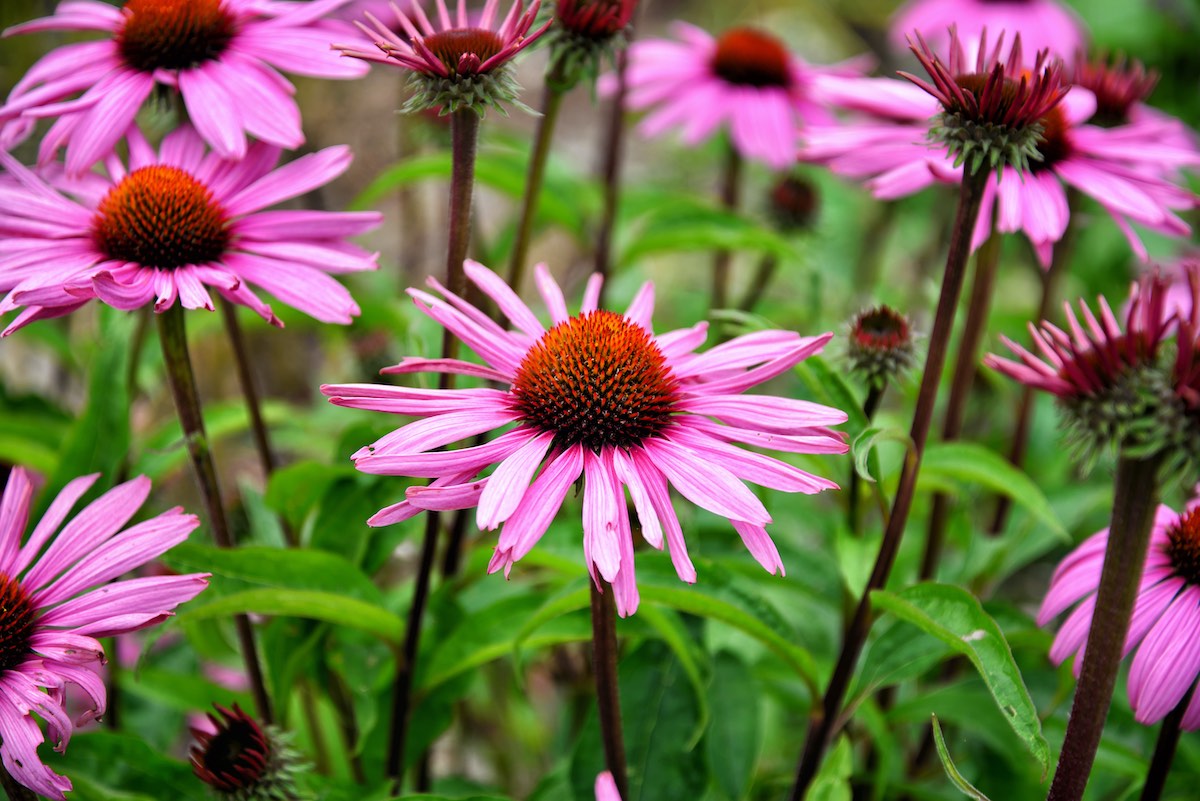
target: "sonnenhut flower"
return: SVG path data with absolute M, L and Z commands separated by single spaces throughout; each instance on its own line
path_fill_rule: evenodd
M 33 118 L 58 117 L 41 144 L 40 161 L 50 161 L 59 146 L 67 145 L 67 170 L 77 175 L 108 155 L 157 85 L 178 90 L 193 124 L 207 143 L 222 156 L 239 160 L 247 155 L 246 134 L 289 150 L 304 143 L 299 110 L 293 98 L 294 88 L 276 69 L 307 76 L 346 79 L 364 75 L 366 66 L 337 58 L 327 47 L 338 29 L 321 18 L 347 0 L 315 0 L 309 3 L 266 3 L 248 0 L 128 0 L 121 9 L 93 0 L 62 2 L 53 16 L 10 27 L 4 35 L 55 30 L 101 31 L 110 35 L 106 40 L 66 45 L 43 57 L 16 86 L 0 111 L 0 126 L 19 117 L 23 120 L 5 133 L 3 146 L 28 134 Z M 59 102 L 81 91 L 77 99 Z
M 1019 362 L 989 354 L 983 363 L 1022 383 L 1055 394 L 1064 413 L 1068 431 L 1087 458 L 1095 455 L 1100 448 L 1115 443 L 1126 453 L 1150 455 L 1169 445 L 1183 426 L 1171 365 L 1162 363 L 1163 343 L 1173 330 L 1174 320 L 1164 313 L 1168 286 L 1158 275 L 1151 275 L 1133 286 L 1123 328 L 1104 299 L 1099 298 L 1100 312 L 1098 319 L 1081 300 L 1079 316 L 1065 303 L 1069 333 L 1044 320 L 1039 328 L 1030 323 L 1029 330 L 1041 357 L 1003 336 L 1002 341 L 1019 358 Z
M 695 145 L 723 127 L 727 129 L 733 145 L 742 155 L 782 170 L 795 162 L 798 126 L 834 121 L 821 99 L 821 84 L 826 75 L 851 75 L 856 71 L 846 67 L 814 67 L 790 53 L 781 41 L 763 30 L 743 27 L 728 30 L 719 39 L 689 24 L 676 21 L 671 28 L 678 40 L 641 40 L 630 46 L 627 72 L 629 109 L 651 111 L 639 126 L 646 136 L 655 136 L 675 127 L 680 129 L 684 144 Z
M 43 796 L 61 801 L 72 783 L 43 765 L 36 750 L 45 738 L 32 713 L 43 719 L 57 751 L 65 751 L 74 726 L 102 716 L 106 703 L 105 685 L 97 670 L 104 661 L 103 649 L 97 638 L 119 635 L 161 622 L 179 604 L 191 599 L 206 586 L 207 573 L 113 580 L 149 562 L 183 540 L 198 524 L 197 518 L 177 508 L 122 530 L 147 497 L 151 481 L 139 476 L 104 493 L 63 526 L 73 506 L 96 480 L 96 474 L 76 479 L 67 484 L 22 544 L 34 492 L 27 471 L 17 467 L 10 475 L 0 502 L 0 754 L 6 770 L 16 781 Z M 74 724 L 66 712 L 65 685 L 78 685 L 92 704 Z
M 847 347 L 851 370 L 873 386 L 882 387 L 912 366 L 915 362 L 913 337 L 910 324 L 906 317 L 884 304 L 862 312 L 855 316 L 851 323 Z
M 554 22 L 549 35 L 552 51 L 552 68 L 548 73 L 548 80 L 554 79 L 561 82 L 565 88 L 570 88 L 586 75 L 594 82 L 600 66 L 601 57 L 606 53 L 612 54 L 615 44 L 630 22 L 639 0 L 556 0 Z
M 1137 722 L 1153 724 L 1174 710 L 1200 676 L 1200 661 L 1197 657 L 1197 633 L 1200 629 L 1200 507 L 1178 514 L 1165 506 L 1159 506 L 1150 535 L 1150 543 L 1124 647 L 1124 656 L 1136 650 L 1128 676 L 1128 697 Z M 1080 675 L 1109 535 L 1107 528 L 1087 539 L 1062 561 L 1054 573 L 1036 622 L 1043 626 L 1078 602 L 1061 626 L 1050 651 L 1050 659 L 1057 665 L 1075 654 L 1074 673 Z M 1188 731 L 1200 729 L 1200 696 L 1198 692 L 1186 708 L 1180 727 Z
M 134 127 L 129 130 L 129 166 L 113 156 L 106 161 L 107 177 L 91 174 L 86 181 L 62 183 L 65 195 L 3 153 L 0 160 L 20 184 L 0 195 L 0 291 L 11 290 L 0 304 L 0 314 L 26 307 L 3 333 L 7 335 L 34 320 L 67 314 L 93 298 L 127 311 L 152 302 L 159 313 L 178 301 L 186 308 L 213 308 L 208 286 L 232 302 L 248 306 L 273 323 L 281 325 L 269 307 L 250 290 L 250 283 L 323 322 L 348 323 L 359 310 L 346 289 L 329 275 L 375 268 L 375 255 L 345 241 L 378 225 L 380 214 L 262 210 L 323 185 L 347 169 L 351 157 L 347 147 L 330 147 L 273 170 L 281 151 L 260 141 L 252 144 L 245 161 L 227 161 L 205 152 L 203 140 L 186 125 L 166 136 L 157 154 Z
M 1067 90 L 1059 60 L 1049 62 L 1046 51 L 1039 52 L 1032 68 L 1028 70 L 1023 63 L 1020 36 L 1015 37 L 1007 58 L 1002 58 L 1004 34 L 1000 35 L 995 47 L 989 51 L 986 31 L 981 36 L 971 60 L 957 35 L 952 30 L 948 62 L 942 62 L 918 32 L 912 50 L 930 77 L 933 83 L 904 72 L 898 73 L 936 98 L 943 108 L 938 121 L 930 131 L 930 138 L 945 145 L 954 157 L 956 166 L 963 163 L 972 175 L 984 166 L 994 170 L 1007 165 L 1019 170 L 1025 169 L 1030 161 L 1040 159 L 1037 145 L 1042 126 L 1041 121 L 1060 101 Z
M 364 44 L 333 44 L 334 49 L 347 56 L 371 62 L 403 67 L 412 72 L 411 83 L 414 93 L 404 109 L 414 111 L 437 108 L 448 114 L 467 107 L 481 114 L 489 105 L 503 111 L 502 102 L 517 103 L 519 89 L 508 66 L 512 58 L 544 33 L 551 21 L 531 32 L 541 1 L 536 0 L 524 11 L 522 0 L 514 0 L 509 12 L 497 27 L 497 14 L 500 0 L 488 0 L 477 23 L 469 19 L 463 2 L 458 3 L 457 14 L 452 18 L 444 0 L 437 0 L 437 25 L 433 24 L 417 0 L 410 0 L 407 14 L 392 4 L 403 37 L 368 11 L 366 17 L 371 26 L 355 23 L 374 45 L 375 50 Z
M 1010 40 L 1018 33 L 1030 54 L 1046 50 L 1065 59 L 1084 47 L 1087 39 L 1086 27 L 1074 12 L 1055 0 L 913 0 L 895 12 L 890 27 L 891 39 L 896 47 L 902 50 L 913 31 L 919 31 L 935 48 L 941 48 L 949 41 L 948 30 L 956 26 L 960 38 L 969 42 L 980 38 L 986 30 L 1007 32 Z
M 407 359 L 384 373 L 451 372 L 502 382 L 504 389 L 429 390 L 366 384 L 322 386 L 333 404 L 421 417 L 353 455 L 357 469 L 367 473 L 433 478 L 431 486 L 409 488 L 405 501 L 383 509 L 367 522 L 385 526 L 426 510 L 477 508 L 478 526 L 492 530 L 504 524 L 488 571 L 510 570 L 542 537 L 572 485 L 583 476 L 583 550 L 590 573 L 614 585 L 618 613 L 630 615 L 638 605 L 630 521 L 626 512 L 625 489 L 634 503 L 644 539 L 658 549 L 665 541 L 680 579 L 694 583 L 696 576 L 668 490 L 670 485 L 698 506 L 729 520 L 753 555 L 771 573 L 784 570 L 778 553 L 765 528 L 772 518 L 743 480 L 786 492 L 814 493 L 837 485 L 778 460 L 734 446 L 739 442 L 793 453 L 844 453 L 845 441 L 825 427 L 846 421 L 845 412 L 805 401 L 740 393 L 784 372 L 822 349 L 832 334 L 809 337 L 779 330 L 741 336 L 701 354 L 693 352 L 706 338 L 707 324 L 657 335 L 652 333 L 653 286 L 644 284 L 625 314 L 596 309 L 600 280 L 590 282 L 580 313 L 570 316 L 560 290 L 543 265 L 537 269 L 537 284 L 554 324 L 548 330 L 506 284 L 480 264 L 466 262 L 467 276 L 499 306 L 517 330 L 507 331 L 432 279 L 429 284 L 444 297 L 410 289 L 418 308 L 458 336 L 484 360 L 484 365 L 445 359 Z M 515 423 L 517 427 L 480 446 L 442 452 L 441 446 Z M 494 463 L 495 471 L 485 479 L 477 476 Z
M 275 729 L 262 727 L 235 703 L 232 710 L 215 704 L 219 716 L 208 712 L 205 728 L 193 727 L 192 732 L 197 742 L 191 749 L 190 759 L 196 776 L 214 789 L 219 797 L 239 801 L 271 801 L 296 798 L 295 773 L 300 757 Z

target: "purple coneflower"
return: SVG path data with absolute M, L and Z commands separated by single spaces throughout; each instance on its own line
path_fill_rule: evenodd
M 344 55 L 371 62 L 403 67 L 411 71 L 415 93 L 405 108 L 414 111 L 438 108 L 444 113 L 452 113 L 462 108 L 471 108 L 481 113 L 489 105 L 502 110 L 501 102 L 516 102 L 519 89 L 507 67 L 515 55 L 531 44 L 547 30 L 551 21 L 531 32 L 541 1 L 534 0 L 526 10 L 521 0 L 515 0 L 505 18 L 498 20 L 499 0 L 487 0 L 481 15 L 477 20 L 467 15 L 465 3 L 459 2 L 456 14 L 452 16 L 443 0 L 437 2 L 436 24 L 431 21 L 418 0 L 411 0 L 407 14 L 392 4 L 399 33 L 369 12 L 365 15 L 370 25 L 356 24 L 374 45 L 374 49 L 364 43 L 340 43 L 332 46 Z
M 949 42 L 948 30 L 955 26 L 961 39 L 970 42 L 980 39 L 985 31 L 1006 31 L 1010 40 L 1018 33 L 1031 54 L 1046 50 L 1065 59 L 1086 46 L 1087 35 L 1085 26 L 1075 13 L 1055 0 L 914 0 L 897 11 L 890 26 L 891 38 L 897 49 L 904 50 L 908 38 L 915 29 L 938 48 Z
M 678 127 L 686 144 L 695 145 L 725 127 L 735 148 L 742 155 L 782 170 L 795 162 L 798 127 L 811 123 L 828 123 L 834 120 L 821 99 L 822 81 L 826 75 L 849 76 L 857 71 L 848 67 L 816 67 L 803 62 L 772 34 L 749 26 L 730 29 L 717 39 L 693 25 L 676 21 L 671 28 L 677 40 L 658 39 L 637 41 L 630 47 L 627 77 L 629 87 L 628 108 L 651 112 L 640 124 L 641 131 L 651 137 Z
M 1158 507 L 1150 537 L 1150 543 L 1122 655 L 1136 651 L 1128 676 L 1129 701 L 1137 721 L 1149 725 L 1162 719 L 1180 703 L 1200 675 L 1200 510 L 1196 506 L 1181 515 L 1164 506 Z M 1086 540 L 1061 562 L 1055 572 L 1036 620 L 1041 626 L 1079 602 L 1061 626 L 1049 654 L 1056 665 L 1076 654 L 1073 670 L 1078 678 L 1082 665 L 1109 533 L 1106 528 Z M 1180 726 L 1187 731 L 1200 729 L 1200 694 L 1196 694 L 1186 709 Z
M 248 306 L 273 323 L 281 325 L 269 307 L 248 288 L 251 283 L 324 322 L 349 323 L 359 310 L 346 289 L 329 275 L 376 268 L 375 256 L 345 240 L 377 226 L 381 216 L 375 212 L 261 211 L 323 185 L 346 170 L 352 158 L 346 146 L 330 147 L 273 170 L 281 151 L 260 141 L 252 144 L 245 161 L 228 161 L 205 151 L 204 142 L 192 128 L 185 126 L 167 135 L 156 154 L 135 127 L 129 130 L 129 166 L 113 155 L 105 161 L 107 176 L 89 175 L 86 180 L 60 182 L 65 195 L 3 153 L 0 159 L 17 181 L 0 192 L 0 290 L 11 290 L 0 304 L 0 314 L 26 307 L 3 333 L 7 335 L 34 320 L 67 314 L 93 298 L 127 311 L 152 302 L 159 313 L 178 301 L 186 308 L 214 308 L 206 286 L 233 302 Z
M 0 138 L 6 147 L 28 134 L 33 118 L 58 117 L 40 145 L 40 161 L 49 162 L 59 146 L 67 145 L 67 171 L 76 175 L 108 155 L 157 85 L 178 90 L 193 124 L 207 143 L 222 156 L 239 160 L 247 155 L 246 134 L 286 149 L 298 148 L 304 141 L 294 87 L 276 70 L 324 78 L 353 78 L 364 74 L 366 66 L 337 58 L 327 47 L 341 24 L 321 20 L 347 0 L 316 0 L 310 3 L 264 3 L 257 0 L 128 0 L 121 9 L 93 0 L 62 2 L 54 15 L 9 28 L 4 35 L 45 31 L 98 31 L 110 34 L 109 39 L 66 45 L 43 57 L 16 86 L 0 111 L 0 123 L 22 118 Z M 59 102 L 81 91 L 77 99 Z
M 740 393 L 781 374 L 825 346 L 832 334 L 809 337 L 779 330 L 743 335 L 701 354 L 693 352 L 706 338 L 707 324 L 656 335 L 652 333 L 653 285 L 645 283 L 624 315 L 596 308 L 600 279 L 591 280 L 579 314 L 569 315 L 561 291 L 543 265 L 537 269 L 537 284 L 554 323 L 548 330 L 508 286 L 481 264 L 466 262 L 467 276 L 499 306 L 517 330 L 507 331 L 432 279 L 428 283 L 444 297 L 410 289 L 418 308 L 455 334 L 483 359 L 483 365 L 454 360 L 407 359 L 384 373 L 450 372 L 501 382 L 505 389 L 430 390 L 376 385 L 328 385 L 321 388 L 333 404 L 421 417 L 353 455 L 357 469 L 367 473 L 433 478 L 430 487 L 410 487 L 403 502 L 383 509 L 367 522 L 381 526 L 412 517 L 422 509 L 441 510 L 477 507 L 477 525 L 490 531 L 504 524 L 488 571 L 509 570 L 543 535 L 571 487 L 583 476 L 583 548 L 588 571 L 614 585 L 618 612 L 631 615 L 639 603 L 633 568 L 633 542 L 624 494 L 627 487 L 647 543 L 661 550 L 665 539 L 679 578 L 690 583 L 697 579 L 669 493 L 669 485 L 698 506 L 729 520 L 753 555 L 771 573 L 784 569 L 765 527 L 772 518 L 743 480 L 787 492 L 814 493 L 837 485 L 776 459 L 736 447 L 737 442 L 793 453 L 844 453 L 845 441 L 826 427 L 846 421 L 845 412 L 805 401 Z M 443 445 L 516 424 L 487 444 L 444 452 Z M 497 467 L 487 479 L 476 477 L 491 464 Z
M 22 544 L 34 491 L 27 471 L 17 467 L 10 475 L 0 502 L 0 753 L 6 770 L 17 782 L 46 797 L 61 801 L 72 783 L 43 765 L 36 750 L 45 738 L 32 713 L 43 719 L 58 752 L 66 749 L 73 727 L 102 716 L 106 703 L 105 685 L 98 672 L 106 657 L 97 638 L 115 636 L 161 622 L 179 604 L 192 598 L 207 586 L 207 573 L 114 580 L 147 563 L 182 541 L 199 525 L 196 517 L 176 508 L 121 531 L 149 495 L 151 481 L 139 476 L 103 494 L 62 527 L 76 501 L 95 483 L 96 475 L 77 478 L 66 485 Z M 66 684 L 78 685 L 91 701 L 89 709 L 73 723 L 66 711 Z
M 216 714 L 210 713 L 191 729 L 196 742 L 191 748 L 190 759 L 195 775 L 210 786 L 219 798 L 235 801 L 270 801 L 297 797 L 295 774 L 300 758 L 287 741 L 286 737 L 273 728 L 262 726 L 235 703 L 231 709 L 215 704 Z

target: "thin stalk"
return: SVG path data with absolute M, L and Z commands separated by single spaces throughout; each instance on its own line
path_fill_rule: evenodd
M 424 614 L 429 594 L 441 517 L 435 512 L 426 512 L 426 521 L 412 603 L 409 610 L 402 652 L 398 655 L 386 768 L 387 775 L 392 778 L 395 791 L 399 792 L 402 784 L 404 756 L 412 708 L 412 690 Z M 451 119 L 452 167 L 449 208 L 449 226 L 445 285 L 451 291 L 462 298 L 466 288 L 464 265 L 470 239 L 470 219 L 479 124 L 479 116 L 469 108 L 454 112 Z M 442 358 L 453 358 L 457 352 L 457 340 L 447 328 L 443 335 Z M 442 373 L 439 380 L 439 389 L 451 389 L 454 384 L 454 374 Z M 461 550 L 461 543 L 450 543 L 449 547 Z
M 9 774 L 3 764 L 0 764 L 0 788 L 2 788 L 10 801 L 39 801 L 40 797 L 31 790 L 18 782 Z
M 607 770 L 613 775 L 621 798 L 629 798 L 627 769 L 622 727 L 617 666 L 617 646 L 615 624 L 616 617 L 611 585 L 605 584 L 606 592 L 602 591 L 593 581 L 591 585 L 591 613 L 593 637 L 593 664 L 599 716 Z
M 561 62 L 557 61 L 547 76 L 542 108 L 528 167 L 523 201 L 509 264 L 509 284 L 519 295 L 526 273 L 526 264 L 533 223 L 544 180 L 545 169 L 559 113 L 565 93 L 562 87 L 563 79 Z
M 751 283 L 738 307 L 742 311 L 749 312 L 753 310 L 765 295 L 767 289 L 771 283 L 778 269 L 778 258 L 770 254 L 763 256 L 756 270 Z
M 1070 189 L 1068 193 L 1068 205 L 1069 211 L 1068 226 L 1063 237 L 1055 247 L 1049 268 L 1041 275 L 1042 291 L 1035 321 L 1048 319 L 1057 294 L 1057 286 L 1060 278 L 1070 263 L 1078 233 L 1077 214 L 1080 198 L 1078 190 Z M 1027 385 L 1023 386 L 1008 457 L 1013 466 L 1022 467 L 1027 450 L 1033 417 L 1035 389 Z M 1003 531 L 1012 505 L 1011 498 L 1002 495 L 998 500 L 993 518 L 988 528 L 988 534 L 997 535 Z
M 857 537 L 861 532 L 861 481 L 856 468 L 852 465 L 849 479 L 847 511 L 847 522 L 852 534 Z M 878 384 L 872 383 L 863 405 L 864 416 L 869 424 L 872 420 L 882 400 L 887 384 Z
M 1079 681 L 1077 686 L 1057 767 L 1047 801 L 1080 801 L 1087 784 L 1106 719 L 1149 544 L 1149 538 L 1158 496 L 1158 472 L 1162 457 L 1136 458 L 1122 455 L 1117 460 L 1111 526 Z
M 604 308 L 604 295 L 607 290 L 612 266 L 612 241 L 619 201 L 625 133 L 625 112 L 628 89 L 627 71 L 628 59 L 628 47 L 619 50 L 615 60 L 616 89 L 609 107 L 609 116 L 600 170 L 603 187 L 603 204 L 600 222 L 597 229 L 594 271 L 604 279 L 601 286 L 599 307 Z M 639 3 L 626 33 L 628 44 L 632 44 L 641 10 L 647 3 Z
M 739 152 L 732 142 L 727 142 L 721 176 L 720 199 L 723 207 L 728 210 L 736 210 L 740 201 L 740 190 L 743 161 Z M 714 255 L 710 302 L 710 309 L 722 309 L 728 307 L 729 278 L 733 252 L 723 248 Z
M 1180 737 L 1182 720 L 1196 690 L 1196 685 L 1193 686 L 1170 714 L 1162 721 L 1155 749 L 1139 801 L 1159 801 L 1166 783 Z
M 825 750 L 838 724 L 847 691 L 871 624 L 871 592 L 885 585 L 895 561 L 912 504 L 917 478 L 933 414 L 939 381 L 946 358 L 948 344 L 964 279 L 972 232 L 977 219 L 985 185 L 991 173 L 982 170 L 972 176 L 963 176 L 944 275 L 910 434 L 912 446 L 903 468 L 877 559 L 852 620 L 845 633 L 840 655 L 821 704 L 812 708 L 805 744 L 798 764 L 796 780 L 789 798 L 794 801 L 803 799 L 819 767 Z
M 157 316 L 159 335 L 168 377 L 189 454 L 216 545 L 227 550 L 233 547 L 212 457 L 204 427 L 200 401 L 187 345 L 185 310 L 177 302 Z M 245 614 L 234 615 L 234 622 L 258 717 L 263 723 L 270 724 L 274 721 L 257 652 L 253 630 Z
M 967 403 L 978 365 L 978 353 L 988 319 L 1001 249 L 1001 236 L 992 225 L 992 233 L 976 254 L 974 280 L 942 425 L 941 437 L 943 442 L 956 441 L 961 433 Z M 919 576 L 922 581 L 934 578 L 943 549 L 951 499 L 944 493 L 936 493 L 934 497 L 925 547 Z

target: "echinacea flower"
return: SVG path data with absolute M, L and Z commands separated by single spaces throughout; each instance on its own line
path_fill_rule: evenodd
M 1003 336 L 1002 341 L 1017 357 L 1017 361 L 988 354 L 984 364 L 1024 384 L 1054 394 L 1064 412 L 1069 433 L 1087 456 L 1094 455 L 1103 446 L 1114 444 L 1132 453 L 1138 450 L 1153 453 L 1168 445 L 1183 425 L 1177 425 L 1180 408 L 1171 365 L 1163 363 L 1164 343 L 1174 329 L 1174 320 L 1164 313 L 1168 284 L 1156 273 L 1133 285 L 1123 327 L 1104 298 L 1099 298 L 1099 318 L 1081 300 L 1078 315 L 1065 303 L 1069 332 L 1047 321 L 1029 327 L 1038 355 Z
M 410 0 L 408 12 L 392 4 L 399 33 L 371 13 L 365 15 L 370 26 L 355 23 L 374 45 L 337 43 L 332 46 L 344 55 L 370 62 L 402 67 L 411 71 L 411 85 L 415 92 L 404 108 L 415 111 L 437 108 L 448 114 L 468 107 L 481 114 L 488 105 L 503 111 L 502 102 L 516 103 L 519 90 L 508 66 L 515 55 L 531 44 L 549 28 L 551 21 L 531 32 L 541 1 L 533 0 L 528 9 L 524 9 L 522 0 L 514 0 L 507 15 L 498 21 L 499 0 L 487 0 L 480 18 L 474 21 L 467 14 L 465 3 L 460 2 L 453 18 L 444 0 L 437 0 L 436 25 L 431 21 L 418 0 Z
M 657 39 L 642 40 L 630 45 L 627 72 L 629 109 L 650 111 L 639 127 L 643 134 L 654 137 L 670 129 L 680 128 L 682 141 L 691 147 L 725 128 L 739 154 L 781 170 L 795 162 L 798 128 L 806 124 L 833 122 L 833 117 L 821 97 L 824 76 L 848 76 L 858 71 L 848 67 L 817 67 L 804 63 L 773 35 L 757 28 L 743 27 L 730 29 L 717 38 L 692 25 L 676 21 L 671 28 L 677 40 Z
M 92 174 L 85 180 L 61 182 L 61 192 L 1 152 L 0 160 L 15 179 L 0 195 L 0 291 L 11 290 L 0 304 L 0 315 L 22 306 L 26 309 L 2 332 L 7 335 L 32 321 L 67 314 L 93 298 L 119 309 L 132 310 L 152 302 L 159 313 L 178 301 L 186 308 L 213 308 L 208 286 L 232 302 L 250 307 L 272 323 L 281 324 L 268 306 L 249 289 L 251 283 L 323 322 L 348 323 L 359 311 L 349 292 L 330 275 L 376 268 L 375 256 L 345 240 L 377 226 L 381 216 L 374 212 L 267 211 L 263 209 L 323 185 L 347 169 L 351 156 L 346 146 L 330 147 L 273 170 L 281 151 L 263 142 L 252 143 L 245 161 L 228 161 L 205 151 L 203 139 L 187 125 L 169 134 L 155 153 L 135 127 L 130 129 L 128 166 L 114 156 L 105 161 L 107 175 Z
M 555 84 L 552 88 L 569 89 L 586 76 L 594 83 L 598 73 L 602 56 L 607 53 L 611 58 L 622 34 L 629 25 L 639 0 L 557 0 L 554 13 L 554 24 L 548 36 L 552 52 L 551 65 L 547 73 L 547 80 Z
M 190 759 L 195 775 L 212 788 L 218 797 L 235 801 L 272 801 L 297 797 L 295 775 L 300 758 L 281 733 L 270 727 L 264 728 L 235 703 L 231 709 L 215 704 L 216 714 L 208 713 L 201 726 L 192 727 L 192 732 L 196 742 L 191 748 Z
M 106 658 L 98 638 L 114 636 L 159 623 L 178 605 L 194 597 L 206 586 L 207 573 L 115 580 L 150 561 L 185 539 L 198 525 L 198 519 L 176 508 L 124 529 L 150 492 L 150 479 L 135 478 L 104 493 L 63 526 L 73 506 L 96 480 L 95 474 L 70 481 L 50 505 L 43 518 L 22 543 L 35 490 L 26 470 L 17 467 L 10 475 L 0 502 L 0 754 L 6 770 L 17 782 L 43 796 L 61 801 L 72 783 L 43 765 L 36 750 L 45 738 L 32 713 L 43 719 L 56 751 L 65 751 L 74 726 L 102 716 L 106 705 L 106 690 L 98 670 Z M 90 700 L 90 707 L 73 723 L 66 711 L 66 685 L 78 685 Z
M 157 85 L 178 91 L 197 131 L 217 153 L 233 160 L 247 155 L 246 134 L 289 150 L 304 143 L 299 109 L 293 98 L 295 89 L 277 70 L 308 76 L 344 79 L 364 75 L 366 66 L 337 58 L 327 47 L 343 24 L 321 20 L 347 0 L 315 0 L 309 3 L 265 3 L 260 0 L 127 0 L 121 9 L 93 0 L 73 0 L 60 4 L 54 15 L 9 28 L 4 35 L 48 31 L 96 31 L 110 34 L 108 39 L 66 45 L 41 58 L 15 87 L 0 112 L 0 125 L 17 119 L 0 142 L 4 147 L 27 135 L 35 118 L 58 117 L 40 144 L 40 161 L 49 162 L 59 146 L 67 146 L 66 165 L 69 172 L 77 175 L 108 155 Z M 82 91 L 77 99 L 62 101 Z
M 772 574 L 784 568 L 765 527 L 772 518 L 743 480 L 786 492 L 814 493 L 837 485 L 777 459 L 736 447 L 741 443 L 793 453 L 844 453 L 845 441 L 826 427 L 848 419 L 840 410 L 794 399 L 741 394 L 744 390 L 782 374 L 823 348 L 832 334 L 808 337 L 785 331 L 764 331 L 739 337 L 701 354 L 693 352 L 706 339 L 707 323 L 657 335 L 652 332 L 653 286 L 645 283 L 624 315 L 597 309 L 600 279 L 590 281 L 580 313 L 569 315 L 561 291 L 543 265 L 537 268 L 537 284 L 553 322 L 548 330 L 508 286 L 483 265 L 467 261 L 466 276 L 500 307 L 517 330 L 509 331 L 432 279 L 428 282 L 442 297 L 414 289 L 408 291 L 420 309 L 471 347 L 485 362 L 481 365 L 450 359 L 407 359 L 384 373 L 449 372 L 501 382 L 505 388 L 433 390 L 365 384 L 322 386 L 335 405 L 422 417 L 353 454 L 356 467 L 366 473 L 432 478 L 430 486 L 408 488 L 405 501 L 383 509 L 367 522 L 384 526 L 413 516 L 420 511 L 476 508 L 481 529 L 503 528 L 488 571 L 508 570 L 540 540 L 573 484 L 583 477 L 583 551 L 589 573 L 614 585 L 618 613 L 628 616 L 638 607 L 631 528 L 624 495 L 627 488 L 647 543 L 661 549 L 665 540 L 679 578 L 690 583 L 697 579 L 669 493 L 670 486 L 698 506 L 729 520 L 755 558 Z M 443 445 L 517 424 L 486 444 L 445 451 Z M 489 477 L 477 477 L 490 465 L 497 465 Z
M 1007 56 L 1003 56 L 1005 35 L 1001 33 L 990 51 L 986 30 L 972 48 L 965 47 L 953 29 L 944 62 L 918 32 L 911 49 L 932 82 L 904 72 L 898 73 L 937 99 L 943 110 L 929 133 L 930 139 L 944 145 L 954 158 L 956 166 L 963 164 L 972 175 L 985 165 L 992 171 L 1008 165 L 1019 171 L 1025 169 L 1030 161 L 1040 158 L 1037 144 L 1041 133 L 1041 120 L 1058 105 L 1067 91 L 1060 60 L 1049 60 L 1047 51 L 1039 51 L 1031 69 L 1023 63 L 1021 37 L 1016 35 Z M 974 58 L 969 57 L 968 50 L 974 50 Z
M 1200 676 L 1200 510 L 1194 507 L 1180 515 L 1164 505 L 1158 507 L 1150 535 L 1150 542 L 1122 655 L 1136 651 L 1128 675 L 1128 698 L 1136 720 L 1144 724 L 1156 723 L 1178 706 Z M 1062 561 L 1056 569 L 1036 621 L 1043 626 L 1078 602 L 1061 626 L 1049 654 L 1056 665 L 1075 655 L 1074 674 L 1080 675 L 1109 535 L 1107 528 L 1087 539 Z M 1180 727 L 1189 731 L 1200 729 L 1200 693 L 1196 693 L 1184 712 Z
M 961 39 L 971 41 L 980 38 L 985 30 L 1007 32 L 1010 41 L 1018 33 L 1030 54 L 1045 50 L 1064 59 L 1086 46 L 1087 34 L 1085 26 L 1075 13 L 1056 0 L 912 0 L 894 14 L 890 27 L 890 37 L 897 49 L 905 49 L 907 39 L 914 30 L 920 32 L 934 47 L 942 47 L 949 41 L 948 30 L 955 26 Z

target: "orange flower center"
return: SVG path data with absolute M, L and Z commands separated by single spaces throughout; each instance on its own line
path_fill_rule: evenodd
M 34 629 L 35 611 L 25 591 L 16 579 L 0 572 L 0 672 L 17 667 L 30 653 L 30 639 Z
M 790 87 L 792 82 L 788 52 L 781 42 L 773 36 L 751 28 L 734 28 L 725 33 L 717 42 L 712 64 L 715 74 L 730 83 L 758 87 Z
M 111 259 L 132 262 L 148 267 L 171 269 L 215 260 L 224 252 L 230 238 L 223 209 L 215 202 L 209 189 L 183 170 L 166 165 L 152 165 L 133 171 L 108 193 L 99 205 L 93 224 L 93 233 L 97 247 Z
M 159 69 L 185 69 L 219 56 L 229 44 L 236 32 L 234 17 L 222 7 L 222 0 L 128 0 L 124 7 L 127 18 L 116 36 L 117 48 L 126 63 L 138 71 L 149 72 Z
M 1168 529 L 1168 537 L 1167 554 L 1176 573 L 1192 585 L 1200 585 L 1200 506 L 1180 516 L 1177 522 Z
M 423 42 L 442 62 L 452 73 L 456 72 L 460 60 L 464 55 L 473 54 L 478 57 L 481 63 L 498 54 L 504 47 L 504 42 L 496 32 L 480 28 L 463 28 L 439 32 L 424 38 Z
M 669 424 L 678 396 L 678 383 L 659 348 L 644 328 L 611 311 L 596 311 L 571 318 L 553 327 L 530 349 L 519 367 L 512 388 L 516 409 L 536 428 L 555 433 L 555 445 L 562 448 L 582 444 L 598 452 L 604 446 L 629 448 L 662 432 Z

